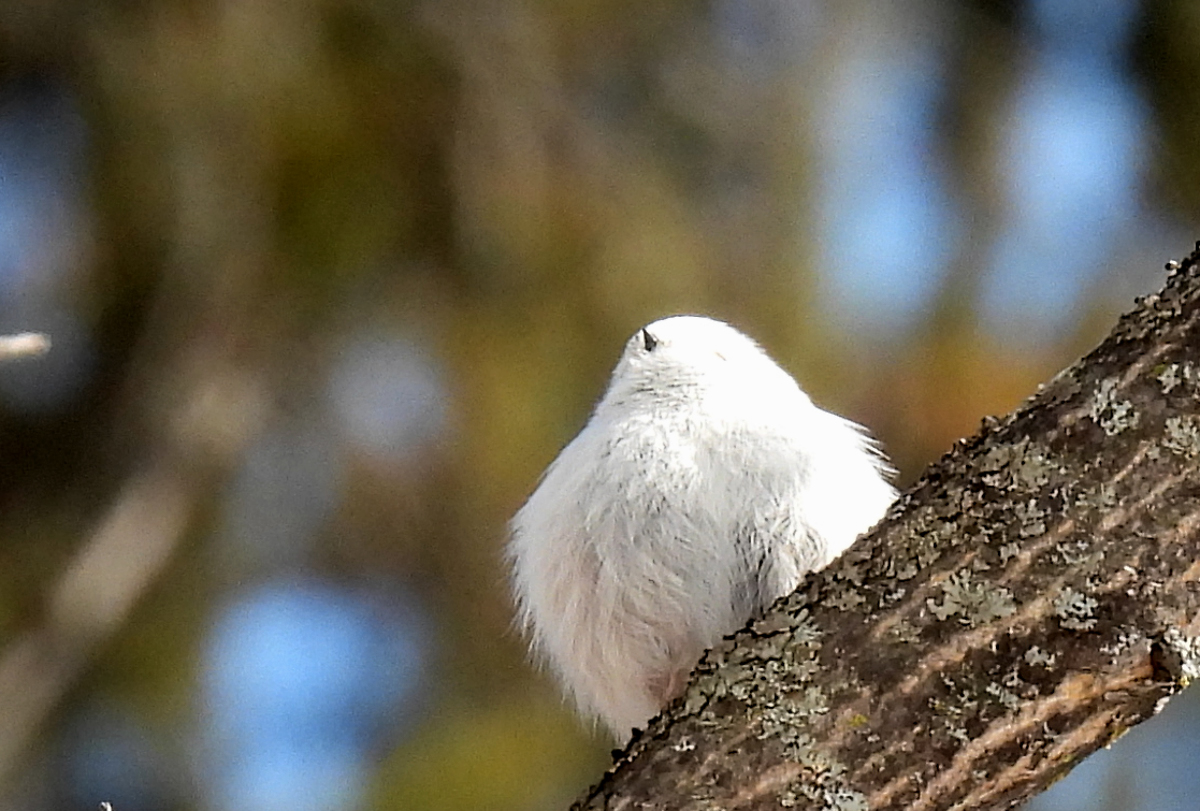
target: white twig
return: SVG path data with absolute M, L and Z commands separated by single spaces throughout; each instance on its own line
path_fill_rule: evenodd
M 39 356 L 44 354 L 50 349 L 51 343 L 48 335 L 41 333 L 21 333 L 12 335 L 0 336 L 0 361 L 28 358 Z

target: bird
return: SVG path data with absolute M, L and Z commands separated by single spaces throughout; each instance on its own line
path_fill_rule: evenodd
M 528 637 L 533 657 L 547 665 L 582 716 L 602 722 L 618 742 L 627 740 L 682 691 L 701 654 L 795 589 L 805 573 L 825 566 L 882 517 L 894 499 L 893 470 L 875 441 L 857 424 L 817 407 L 790 375 L 753 340 L 726 322 L 699 315 L 676 315 L 652 322 L 629 337 L 604 393 L 581 431 L 559 453 L 510 522 L 508 546 L 518 625 Z

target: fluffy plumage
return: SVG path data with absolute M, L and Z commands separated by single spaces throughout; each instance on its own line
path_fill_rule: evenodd
M 795 587 L 805 572 L 826 565 L 880 518 L 896 494 L 887 480 L 889 467 L 859 427 L 814 405 L 791 377 L 746 336 L 725 323 L 698 316 L 674 316 L 650 324 L 630 338 L 605 393 L 584 429 L 561 452 L 512 522 L 509 547 L 520 619 L 536 654 L 548 663 L 583 713 L 600 719 L 623 741 L 681 691 L 701 653 Z

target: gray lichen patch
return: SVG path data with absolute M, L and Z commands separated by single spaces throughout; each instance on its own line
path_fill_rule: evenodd
M 978 680 L 978 674 L 963 674 L 962 679 L 943 674 L 942 681 L 947 693 L 929 698 L 929 705 L 937 728 L 953 739 L 965 743 L 972 739 L 970 728 L 990 724 L 1000 719 L 1013 717 L 1025 704 L 1027 699 L 1022 697 L 1022 693 L 1036 692 L 1036 688 L 1023 681 L 1015 665 L 999 679 Z
M 1038 666 L 1049 668 L 1055 664 L 1058 655 L 1055 653 L 1048 653 L 1036 645 L 1025 651 L 1024 659 L 1029 665 Z
M 824 811 L 868 811 L 869 804 L 865 795 L 844 785 L 843 781 L 846 770 L 845 765 L 832 758 L 808 735 L 801 733 L 794 736 L 792 747 L 796 754 L 795 761 L 804 767 L 804 777 L 794 781 L 779 795 L 779 805 L 788 808 L 803 804 L 808 805 L 815 804 Z
M 1061 626 L 1069 630 L 1088 631 L 1095 627 L 1097 620 L 1093 614 L 1099 603 L 1093 598 L 1076 591 L 1069 587 L 1065 587 L 1056 598 L 1053 605 L 1055 614 L 1059 619 Z
M 684 735 L 672 745 L 672 749 L 677 752 L 685 752 L 694 751 L 696 748 L 696 744 L 690 736 Z
M 754 634 L 760 636 L 773 635 L 788 631 L 793 627 L 793 619 L 787 612 L 771 612 L 766 615 L 755 619 L 751 625 L 751 629 Z M 727 654 L 733 647 L 732 640 L 726 639 L 717 647 Z M 807 610 L 802 610 L 798 615 L 802 623 L 811 624 Z M 814 626 L 815 633 L 819 636 L 821 631 Z
M 991 697 L 1002 705 L 1008 711 L 1016 711 L 1021 705 L 1021 698 L 1002 684 L 991 682 L 985 688 L 985 692 Z
M 758 737 L 762 739 L 776 739 L 784 745 L 788 758 L 803 765 L 810 766 L 805 760 L 814 754 L 801 745 L 803 740 L 810 740 L 803 731 L 815 717 L 826 714 L 829 710 L 828 699 L 820 688 L 811 686 L 802 690 L 782 695 L 763 709 Z M 829 759 L 830 764 L 837 764 L 834 759 L 822 752 L 821 756 Z
M 1074 497 L 1074 506 L 1087 509 L 1105 510 L 1116 506 L 1118 502 L 1116 489 L 1111 482 L 1100 482 L 1099 488 L 1082 490 Z
M 1162 386 L 1164 393 L 1169 394 L 1178 386 L 1185 382 L 1193 384 L 1200 382 L 1200 371 L 1190 362 L 1168 364 L 1157 374 L 1157 378 Z
M 1058 466 L 1052 462 L 1048 452 L 1039 446 L 1031 443 L 1025 454 L 1019 460 L 1015 467 L 1015 478 L 1018 483 L 1031 490 L 1039 490 L 1050 482 L 1052 475 L 1058 472 Z
M 980 700 L 969 689 L 961 689 L 950 679 L 944 678 L 945 685 L 950 692 L 950 696 L 930 698 L 930 705 L 937 723 L 950 737 L 964 743 L 971 739 L 965 723 L 978 717 Z
M 820 644 L 825 634 L 810 616 L 808 610 L 804 609 L 796 615 L 791 632 L 791 636 L 795 644 L 812 648 Z
M 1087 537 L 1076 537 L 1055 545 L 1050 557 L 1051 561 L 1058 565 L 1070 566 L 1082 569 L 1089 569 L 1104 560 L 1104 553 L 1102 549 L 1092 549 Z
M 1142 631 L 1133 626 L 1121 626 L 1118 631 L 1116 637 L 1109 642 L 1099 648 L 1100 652 L 1115 659 L 1135 646 L 1142 645 L 1146 642 L 1146 638 Z
M 1192 415 L 1184 415 L 1166 419 L 1164 428 L 1165 434 L 1163 445 L 1171 452 L 1189 459 L 1200 457 L 1200 419 Z
M 832 597 L 828 602 L 830 606 L 839 610 L 848 611 L 856 609 L 868 602 L 861 592 L 851 589 L 843 589 Z
M 926 568 L 940 559 L 947 549 L 961 544 L 964 540 L 955 522 L 949 521 L 933 507 L 926 507 L 917 511 L 913 525 L 914 531 L 909 549 L 911 559 L 919 571 Z
M 869 803 L 865 795 L 852 790 L 842 789 L 824 793 L 824 808 L 830 811 L 869 811 Z
M 1048 516 L 1048 512 L 1038 506 L 1037 502 L 1032 499 L 1025 503 L 1018 503 L 1013 506 L 1014 511 L 1019 523 L 1018 532 L 1021 537 L 1033 537 L 1043 535 L 1046 531 L 1046 524 L 1044 519 Z
M 1052 451 L 1046 446 L 1023 437 L 1013 445 L 998 445 L 991 448 L 981 457 L 979 464 L 981 481 L 992 487 L 1029 492 L 1041 492 L 1061 470 L 1061 466 L 1056 462 Z M 963 494 L 962 512 L 969 512 L 976 502 L 987 502 L 983 495 L 968 490 Z
M 767 617 L 752 624 L 750 631 L 759 638 L 752 651 L 723 644 L 712 651 L 704 671 L 698 674 L 695 687 L 684 702 L 688 712 L 695 715 L 701 724 L 717 722 L 712 709 L 712 700 L 727 697 L 739 700 L 756 716 L 756 737 L 781 743 L 785 758 L 802 767 L 802 773 L 782 791 L 777 799 L 782 807 L 816 804 L 826 811 L 867 811 L 866 798 L 845 783 L 847 768 L 833 751 L 822 746 L 812 732 L 815 722 L 830 712 L 830 698 L 816 682 L 821 670 L 818 658 L 824 642 L 824 632 L 804 608 L 791 617 L 792 627 Z
M 1178 672 L 1177 679 L 1181 687 L 1186 687 L 1200 677 L 1200 638 L 1185 635 L 1176 628 L 1169 628 L 1164 637 L 1164 643 L 1177 659 Z
M 1104 432 L 1107 436 L 1114 436 L 1128 429 L 1134 428 L 1139 424 L 1140 416 L 1132 402 L 1117 396 L 1118 382 L 1110 377 L 1102 381 L 1090 406 L 1089 413 L 1092 419 Z
M 978 463 L 980 471 L 1002 471 L 1009 467 L 1013 460 L 1022 456 L 1028 442 L 1027 438 L 1022 437 L 1013 444 L 1001 444 L 990 446 L 980 458 Z
M 981 479 L 985 484 L 995 487 L 1005 487 L 1013 479 L 1012 470 L 1014 463 L 1020 460 L 1024 455 L 1027 443 L 1026 438 L 1013 445 L 996 445 L 991 447 L 983 454 L 978 463 Z
M 902 617 L 890 627 L 889 631 L 892 639 L 898 643 L 903 644 L 911 644 L 919 642 L 921 637 L 921 632 L 919 627 L 915 625 L 906 618 Z
M 713 703 L 727 697 L 738 699 L 748 706 L 764 706 L 778 710 L 778 715 L 793 724 L 825 711 L 824 695 L 810 685 L 819 670 L 818 655 L 825 635 L 806 609 L 798 612 L 788 620 L 781 620 L 778 615 L 756 621 L 749 631 L 759 638 L 754 646 L 739 646 L 736 639 L 727 639 L 711 650 L 684 701 L 685 712 L 704 724 L 715 723 Z
M 927 608 L 941 621 L 957 615 L 959 623 L 971 627 L 976 627 L 1013 614 L 1016 608 L 1012 593 L 1003 587 L 984 582 L 972 582 L 970 570 L 964 569 L 950 576 L 942 587 L 942 599 L 940 603 L 931 598 L 926 601 Z

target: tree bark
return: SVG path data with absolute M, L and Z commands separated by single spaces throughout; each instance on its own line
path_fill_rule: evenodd
M 795 593 L 705 656 L 685 694 L 638 736 L 576 809 L 811 809 L 855 811 L 1013 808 L 1053 783 L 1084 757 L 1157 712 L 1200 671 L 1200 242 L 1195 253 L 1175 266 L 1162 292 L 1140 301 L 1095 351 L 1054 378 L 1018 410 L 1002 420 L 986 420 L 979 434 L 955 446 L 898 501 L 881 524 L 826 569 L 807 578 Z

